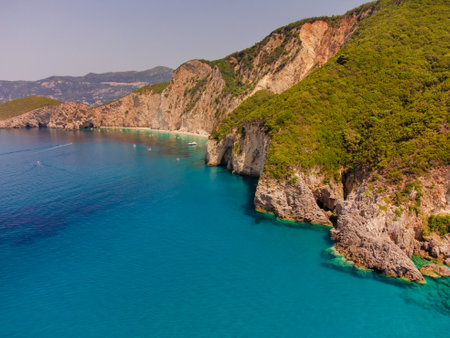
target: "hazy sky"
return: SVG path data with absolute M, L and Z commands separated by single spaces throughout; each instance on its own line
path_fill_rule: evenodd
M 369 0 L 224 0 L 218 1 L 196 0 L 50 0 L 0 0 L 0 80 L 35 80 L 54 75 L 83 75 L 89 72 L 101 72 L 131 70 L 142 70 L 161 65 L 175 68 L 185 61 L 195 58 L 215 59 L 223 57 L 235 51 L 249 47 L 279 27 L 300 19 L 315 16 L 341 14 Z

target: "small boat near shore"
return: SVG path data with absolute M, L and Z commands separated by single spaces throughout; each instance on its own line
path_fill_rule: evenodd
M 192 145 L 193 146 L 198 144 L 195 142 L 189 142 L 188 145 Z

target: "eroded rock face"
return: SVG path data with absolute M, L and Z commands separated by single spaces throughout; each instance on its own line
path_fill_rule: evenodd
M 429 264 L 422 266 L 420 269 L 420 271 L 423 275 L 435 278 L 444 277 L 450 277 L 450 268 L 446 266 L 433 264 Z
M 333 27 L 328 22 L 321 20 L 305 23 L 300 27 L 293 29 L 291 33 L 298 37 L 298 40 L 290 40 L 284 48 L 289 51 L 281 58 L 271 65 L 264 65 L 265 55 L 269 55 L 283 44 L 283 37 L 279 34 L 272 34 L 269 40 L 255 59 L 254 65 L 264 70 L 259 73 L 264 75 L 256 76 L 251 72 L 246 72 L 244 78 L 257 82 L 254 91 L 255 92 L 264 88 L 276 93 L 280 93 L 306 77 L 310 72 L 316 68 L 321 66 L 337 53 L 340 49 L 349 39 L 357 28 L 362 17 L 369 15 L 369 12 L 358 15 L 349 15 L 342 19 L 339 24 Z M 285 59 L 289 59 L 286 65 L 282 66 Z
M 230 170 L 238 174 L 259 177 L 262 173 L 270 140 L 270 136 L 265 133 L 257 124 L 245 124 L 238 129 L 236 128 L 219 142 L 212 140 L 208 140 L 205 159 L 207 165 L 214 166 L 220 165 L 225 166 Z
M 254 200 L 256 209 L 273 213 L 278 217 L 306 223 L 331 225 L 331 221 L 317 203 L 313 192 L 307 184 L 303 174 L 299 174 L 295 182 L 280 182 L 275 179 L 265 177 L 261 179 L 258 184 Z
M 335 218 L 334 213 L 337 202 L 343 199 L 343 192 L 342 185 L 333 181 L 325 183 L 325 177 L 312 169 L 306 173 L 297 168 L 291 180 L 287 181 L 281 181 L 265 176 L 260 179 L 255 196 L 255 208 L 265 211 L 273 212 L 277 217 L 284 218 L 296 221 L 317 224 L 332 225 Z
M 100 120 L 94 109 L 84 104 L 76 102 L 63 103 L 65 104 L 45 106 L 13 118 L 6 120 L 0 122 L 0 128 L 24 128 L 45 127 L 71 129 L 80 129 L 100 126 Z
M 338 221 L 335 229 L 331 230 L 331 235 L 336 244 L 336 250 L 347 259 L 360 266 L 376 270 L 392 277 L 399 277 L 413 281 L 424 282 L 423 277 L 409 257 L 413 254 L 415 233 L 414 228 L 409 226 L 408 217 L 406 213 L 399 217 L 381 211 L 377 204 L 381 203 L 381 196 L 370 192 L 365 182 L 355 191 L 351 193 L 345 201 L 340 201 L 337 206 Z
M 423 193 L 420 206 L 420 213 L 409 209 L 405 206 L 401 209 L 393 205 L 389 200 L 394 188 L 383 192 L 378 192 L 365 181 L 357 188 L 352 190 L 344 201 L 339 202 L 337 206 L 338 221 L 335 229 L 330 232 L 336 243 L 336 249 L 346 258 L 362 266 L 374 269 L 391 276 L 420 282 L 424 279 L 409 258 L 414 254 L 436 258 L 447 264 L 450 260 L 450 235 L 440 236 L 436 234 L 423 237 L 423 218 L 431 214 L 447 214 L 449 202 L 447 195 L 449 187 L 449 181 L 445 179 L 449 171 L 448 167 L 432 169 L 427 175 L 419 178 Z M 408 196 L 408 201 L 416 201 L 419 192 L 413 189 Z

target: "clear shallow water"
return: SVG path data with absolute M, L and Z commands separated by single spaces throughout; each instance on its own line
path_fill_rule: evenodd
M 265 337 L 328 337 L 332 336 L 363 337 L 395 336 L 402 337 L 446 337 L 450 331 L 450 286 L 448 281 L 436 282 L 430 279 L 425 287 L 388 280 L 371 273 L 363 274 L 341 267 L 324 252 L 331 244 L 327 230 L 317 227 L 279 222 L 270 217 L 253 211 L 251 201 L 257 181 L 230 174 L 224 168 L 210 168 L 203 165 L 204 141 L 186 136 L 130 131 L 69 132 L 50 130 L 0 131 L 0 337 L 176 337 L 252 336 Z M 186 144 L 194 139 L 200 144 L 192 148 Z

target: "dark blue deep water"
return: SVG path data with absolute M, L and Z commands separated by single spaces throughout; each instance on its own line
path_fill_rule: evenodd
M 140 131 L 100 131 L 73 132 L 36 130 L 0 131 L 0 337 L 195 337 L 448 337 L 450 330 L 450 286 L 448 281 L 429 281 L 425 286 L 412 285 L 343 267 L 325 251 L 332 245 L 326 228 L 277 221 L 271 217 L 254 212 L 251 203 L 257 181 L 234 175 L 222 168 L 207 168 L 202 161 L 205 141 L 191 137 Z M 193 139 L 199 143 L 196 148 L 186 144 Z

